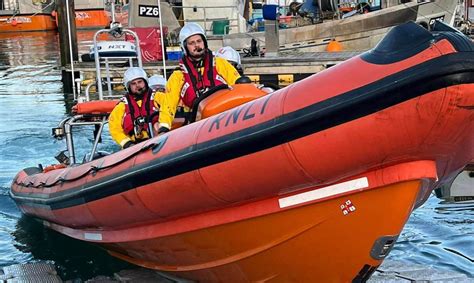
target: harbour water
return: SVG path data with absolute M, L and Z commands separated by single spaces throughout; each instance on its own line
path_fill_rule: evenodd
M 55 163 L 53 156 L 65 147 L 63 142 L 54 140 L 51 136 L 51 130 L 68 112 L 71 102 L 71 94 L 64 94 L 60 77 L 58 39 L 55 33 L 0 34 L 0 267 L 18 263 L 25 263 L 46 260 L 54 263 L 63 280 L 78 279 L 84 280 L 100 275 L 109 275 L 122 269 L 134 267 L 108 255 L 105 251 L 93 245 L 74 240 L 47 229 L 33 219 L 23 216 L 8 195 L 9 186 L 16 173 L 23 168 L 40 164 L 47 165 Z M 443 204 L 433 196 L 424 205 L 412 214 L 389 258 L 394 260 L 426 265 L 445 270 L 460 272 L 474 279 L 474 204 Z M 91 137 L 88 136 L 78 143 L 85 145 Z M 106 143 L 113 150 L 114 145 L 107 139 Z M 380 205 L 380 209 L 384 208 L 383 203 L 373 205 Z

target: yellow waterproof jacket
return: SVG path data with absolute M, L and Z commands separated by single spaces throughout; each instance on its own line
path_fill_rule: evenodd
M 122 147 L 129 141 L 135 142 L 136 140 L 134 136 L 130 136 L 125 133 L 123 127 L 123 119 L 125 115 L 125 103 L 121 100 L 114 108 L 109 116 L 109 130 L 110 134 L 114 141 L 118 143 Z M 155 92 L 154 97 L 154 102 L 157 109 L 160 107 L 162 99 L 164 98 L 164 93 L 159 92 Z M 145 140 L 149 138 L 147 131 L 142 131 L 142 135 Z M 137 103 L 141 108 L 142 100 L 138 100 Z
M 176 113 L 181 97 L 181 91 L 185 82 L 184 76 L 181 70 L 175 70 L 169 78 L 166 87 L 166 93 L 161 105 L 159 119 L 160 127 L 164 127 L 171 129 L 172 122 Z M 228 85 L 234 85 L 236 80 L 241 76 L 238 72 L 229 62 L 222 58 L 214 57 L 217 73 L 225 80 Z M 203 74 L 205 68 L 203 67 L 199 69 L 199 73 Z M 186 106 L 184 111 L 189 111 Z

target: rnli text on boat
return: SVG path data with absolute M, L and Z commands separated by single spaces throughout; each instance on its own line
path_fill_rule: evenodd
M 253 107 L 261 100 L 257 100 L 252 102 L 236 108 L 231 111 L 227 111 L 219 115 L 215 116 L 209 128 L 208 132 L 212 132 L 213 129 L 219 130 L 221 125 L 224 127 L 226 127 L 230 124 L 231 120 L 233 124 L 237 124 L 240 121 L 244 121 L 255 118 L 256 114 L 258 115 L 262 115 L 265 113 L 266 107 L 273 93 L 272 93 L 265 96 L 263 103 L 260 107 Z M 242 117 L 240 114 L 243 112 Z M 223 122 L 225 119 L 225 123 Z

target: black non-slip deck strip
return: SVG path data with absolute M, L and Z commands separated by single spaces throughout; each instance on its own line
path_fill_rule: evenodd
M 46 200 L 16 193 L 11 196 L 18 201 L 32 205 L 48 206 L 52 209 L 67 208 L 103 198 L 200 168 L 229 160 L 276 146 L 365 116 L 433 91 L 454 85 L 469 83 L 474 83 L 474 53 L 455 53 L 425 62 L 365 86 L 308 106 L 299 110 L 283 115 L 262 123 L 209 141 L 194 145 L 174 153 L 169 154 L 119 173 L 88 183 L 82 187 L 73 188 L 50 195 Z

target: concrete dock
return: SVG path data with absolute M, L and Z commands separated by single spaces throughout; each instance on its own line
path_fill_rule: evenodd
M 287 53 L 281 53 L 274 57 L 242 57 L 242 63 L 246 75 L 250 77 L 255 83 L 270 83 L 280 85 L 286 85 L 302 79 L 313 74 L 360 54 L 361 52 L 347 51 L 345 52 L 311 52 L 297 53 L 293 52 Z M 84 86 L 96 79 L 96 71 L 95 62 L 77 62 L 73 64 L 74 71 L 80 73 Z M 110 61 L 110 76 L 114 82 L 121 82 L 123 74 L 128 67 L 128 59 L 116 58 Z M 149 75 L 158 74 L 163 74 L 163 67 L 162 62 L 155 62 L 151 63 L 143 63 L 143 66 Z M 174 69 L 178 67 L 178 61 L 167 61 L 166 66 L 167 74 L 170 75 Z M 69 75 L 72 70 L 71 65 L 67 65 L 64 69 Z M 106 73 L 103 68 L 100 76 L 104 77 Z

